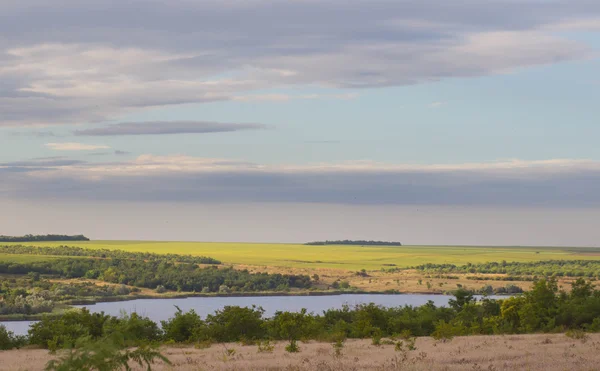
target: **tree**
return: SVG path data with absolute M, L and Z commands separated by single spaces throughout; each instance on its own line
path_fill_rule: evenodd
M 456 299 L 450 299 L 449 302 L 450 307 L 454 309 L 455 311 L 459 312 L 467 305 L 475 301 L 474 296 L 472 292 L 461 287 L 461 288 L 457 289 L 453 294 Z

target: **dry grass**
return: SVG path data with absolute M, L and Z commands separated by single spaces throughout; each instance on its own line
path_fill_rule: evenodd
M 303 370 L 341 371 L 346 370 L 404 370 L 425 371 L 484 370 L 488 371 L 513 370 L 549 371 L 558 370 L 597 370 L 600 363 L 600 334 L 592 334 L 586 342 L 571 339 L 563 334 L 546 335 L 494 336 L 459 337 L 447 343 L 438 343 L 430 338 L 419 338 L 416 343 L 417 350 L 400 352 L 394 350 L 394 345 L 372 346 L 370 340 L 350 340 L 346 342 L 340 357 L 335 357 L 331 344 L 317 343 L 300 343 L 301 353 L 289 354 L 284 351 L 285 343 L 277 343 L 273 353 L 258 353 L 256 346 L 241 346 L 237 344 L 215 345 L 207 349 L 197 349 L 193 347 L 164 348 L 164 353 L 172 362 L 174 366 L 156 365 L 155 370 Z M 40 370 L 51 357 L 45 350 L 15 350 L 0 352 L 0 370 Z M 227 349 L 234 349 L 236 354 L 228 354 Z

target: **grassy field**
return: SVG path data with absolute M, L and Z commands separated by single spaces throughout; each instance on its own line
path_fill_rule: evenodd
M 238 264 L 260 266 L 304 268 L 335 268 L 345 270 L 376 269 L 393 264 L 399 267 L 407 267 L 427 263 L 448 263 L 457 264 L 499 261 L 534 261 L 556 259 L 589 259 L 600 260 L 600 250 L 583 248 L 531 247 L 486 247 L 464 246 L 403 246 L 399 247 L 369 246 L 311 246 L 296 244 L 232 243 L 172 242 L 126 241 L 91 241 L 89 242 L 43 242 L 22 244 L 36 246 L 55 246 L 64 245 L 94 248 L 102 248 L 141 252 L 188 254 L 209 256 L 220 260 L 228 264 Z M 14 256 L 10 259 L 33 259 L 42 260 L 47 258 L 40 256 Z M 5 260 L 1 254 L 0 260 Z
M 301 342 L 299 353 L 287 353 L 284 349 L 286 342 L 275 342 L 273 351 L 259 353 L 256 345 L 242 346 L 237 343 L 215 345 L 199 350 L 192 345 L 165 347 L 161 348 L 162 352 L 173 364 L 168 366 L 159 361 L 151 366 L 153 370 L 181 371 L 203 369 L 241 371 L 255 371 L 259 370 L 282 371 L 293 370 L 302 371 L 325 370 L 333 371 L 362 370 L 380 371 L 388 370 L 437 371 L 491 370 L 502 371 L 527 370 L 531 371 L 598 370 L 600 334 L 589 334 L 585 341 L 572 339 L 562 334 L 534 334 L 536 335 L 484 336 L 457 337 L 448 342 L 440 342 L 428 337 L 421 337 L 416 340 L 416 350 L 403 352 L 395 351 L 395 345 L 372 346 L 371 339 L 345 341 L 340 354 L 336 356 L 331 343 Z M 0 370 L 42 370 L 47 362 L 57 357 L 42 349 L 20 349 L 0 352 Z M 141 371 L 146 369 L 130 363 L 133 371 Z M 226 354 L 227 349 L 236 350 L 233 355 Z

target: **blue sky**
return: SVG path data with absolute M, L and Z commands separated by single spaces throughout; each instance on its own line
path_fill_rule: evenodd
M 143 210 L 145 203 L 216 205 L 234 204 L 303 205 L 315 215 L 343 205 L 370 207 L 459 207 L 484 208 L 503 206 L 533 208 L 600 208 L 600 146 L 596 145 L 600 134 L 600 3 L 595 1 L 467 0 L 461 2 L 364 0 L 248 1 L 56 1 L 31 0 L 0 3 L 0 199 L 15 205 L 47 202 L 134 203 Z M 262 218 L 267 224 L 273 214 L 265 212 Z M 237 239 L 226 234 L 215 239 Z M 31 227 L 44 230 L 43 223 Z M 343 234 L 341 226 L 332 233 Z

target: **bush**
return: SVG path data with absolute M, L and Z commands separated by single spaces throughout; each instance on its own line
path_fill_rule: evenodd
M 334 356 L 337 357 L 341 357 L 342 355 L 342 350 L 344 347 L 344 342 L 342 339 L 338 339 L 332 344 L 334 351 Z
M 372 339 L 372 345 L 377 346 L 381 346 L 381 341 L 382 337 L 380 333 L 378 333 L 374 335 Z
M 266 327 L 263 320 L 264 309 L 260 307 L 245 308 L 245 307 L 226 306 L 223 310 L 216 311 L 214 315 L 208 315 L 206 319 L 206 323 L 210 337 L 219 342 L 232 342 L 244 340 L 254 342 L 265 337 L 266 333 Z
M 272 353 L 274 350 L 274 344 L 273 344 L 268 340 L 264 340 L 262 341 L 258 341 L 257 343 L 258 349 L 258 353 Z
M 438 322 L 433 333 L 432 332 L 432 337 L 436 340 L 441 340 L 442 342 L 446 342 L 452 340 L 455 336 L 460 335 L 461 328 L 453 326 L 453 325 L 442 320 L 442 321 Z
M 17 336 L 12 332 L 7 330 L 6 327 L 0 324 L 0 350 L 9 350 L 15 348 L 19 348 L 25 345 L 27 341 L 26 337 L 21 336 Z
M 103 330 L 105 335 L 109 335 L 115 333 L 119 333 L 124 334 L 125 340 L 128 346 L 135 346 L 149 342 L 158 342 L 162 337 L 162 333 L 157 324 L 146 317 L 141 317 L 136 313 L 132 313 L 130 316 L 125 314 L 120 318 L 113 317 L 106 321 Z
M 164 335 L 164 339 L 168 341 L 171 340 L 178 343 L 187 343 L 206 339 L 208 336 L 201 336 L 206 333 L 206 325 L 199 316 L 193 309 L 186 313 L 183 313 L 180 308 L 176 307 L 177 311 L 174 317 L 166 321 L 161 322 Z
M 589 338 L 588 334 L 585 331 L 577 329 L 570 329 L 564 334 L 568 337 L 574 339 L 579 340 L 585 343 Z
M 94 341 L 89 338 L 79 339 L 77 348 L 70 350 L 57 360 L 48 361 L 45 371 L 99 370 L 97 371 L 130 370 L 130 362 L 136 363 L 147 370 L 151 370 L 151 366 L 156 360 L 160 360 L 169 365 L 171 364 L 169 360 L 159 352 L 156 348 L 148 346 L 141 346 L 133 350 L 123 350 L 123 345 L 117 335 L 116 336 Z
M 69 348 L 75 345 L 76 341 L 81 338 L 88 337 L 94 340 L 100 338 L 103 334 L 103 329 L 105 322 L 111 318 L 103 313 L 91 313 L 85 308 L 75 311 L 70 311 L 57 318 L 45 316 L 39 322 L 32 324 L 28 332 L 30 344 L 38 345 L 44 348 L 54 350 L 65 348 Z
M 285 347 L 285 350 L 290 353 L 296 353 L 300 352 L 300 349 L 298 345 L 296 340 L 291 340 L 289 344 Z
M 155 292 L 161 294 L 167 292 L 167 289 L 162 285 L 158 285 L 155 290 Z

